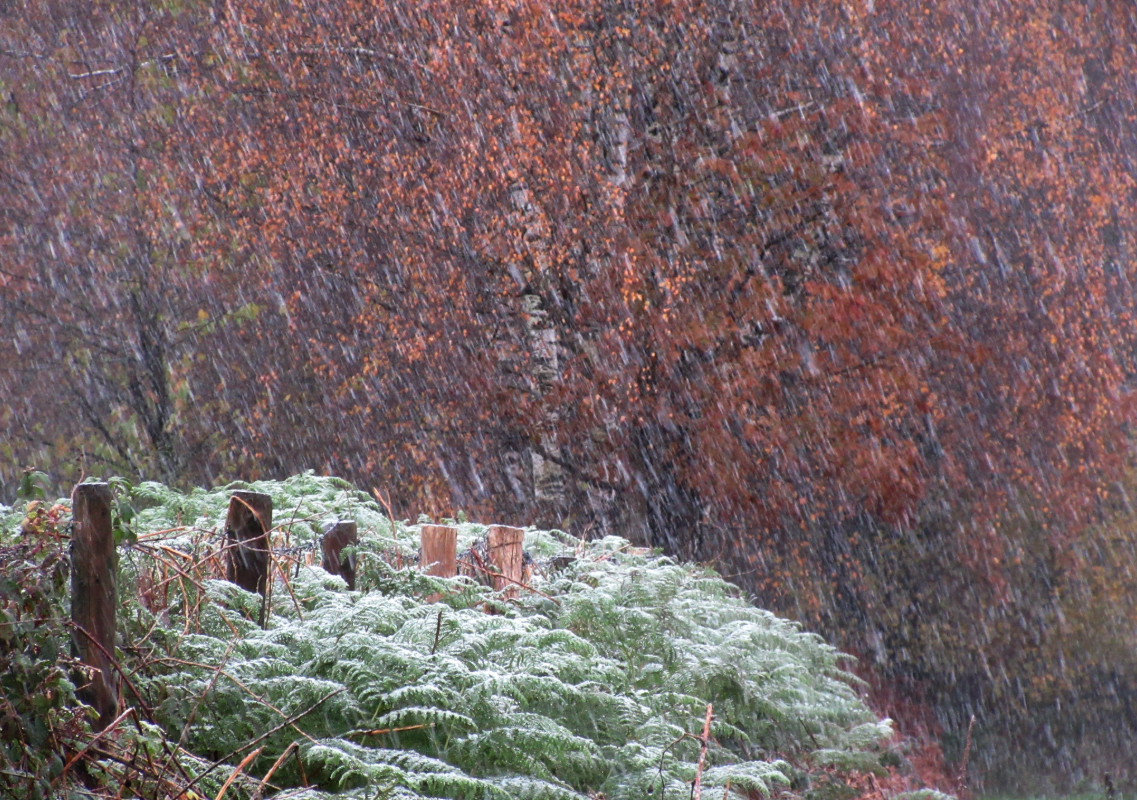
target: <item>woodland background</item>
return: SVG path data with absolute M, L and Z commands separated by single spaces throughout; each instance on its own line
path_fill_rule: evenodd
M 185 485 L 288 475 L 308 467 L 378 489 L 401 515 L 456 516 L 627 536 L 694 560 L 714 561 L 764 605 L 798 619 L 859 656 L 887 712 L 942 739 L 948 761 L 959 760 L 969 717 L 977 715 L 974 759 L 993 788 L 1045 775 L 1070 785 L 1110 770 L 1124 788 L 1137 745 L 1137 628 L 1131 426 L 1136 365 L 1133 285 L 1136 21 L 1130 2 L 879 0 L 459 2 L 8 2 L 0 8 L 0 497 L 10 502 L 26 465 L 48 470 L 63 488 L 81 475 L 116 473 Z

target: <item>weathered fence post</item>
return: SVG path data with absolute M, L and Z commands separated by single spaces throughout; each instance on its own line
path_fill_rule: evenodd
M 226 579 L 251 592 L 265 594 L 268 576 L 269 556 L 267 533 L 272 527 L 272 501 L 270 495 L 238 489 L 231 497 L 226 523 L 226 545 L 228 553 L 226 568 Z
M 552 573 L 563 571 L 577 561 L 576 555 L 571 555 L 563 554 L 551 558 L 548 563 L 548 570 Z
M 329 573 L 341 576 L 347 584 L 349 589 L 355 590 L 355 556 L 341 559 L 341 554 L 344 547 L 358 543 L 357 525 L 355 521 L 347 520 L 338 520 L 327 523 L 324 527 L 322 541 L 322 568 Z
M 497 591 L 505 591 L 508 597 L 517 595 L 519 586 L 523 581 L 524 563 L 523 543 L 524 531 L 514 527 L 495 525 L 488 529 L 488 554 L 491 567 L 498 573 L 493 576 L 493 588 Z
M 96 709 L 99 715 L 97 728 L 102 731 L 118 714 L 118 679 L 112 662 L 115 645 L 117 600 L 116 569 L 116 554 L 111 521 L 112 494 L 108 483 L 86 483 L 75 486 L 72 497 L 73 530 L 71 546 L 71 618 L 76 629 L 72 634 L 72 654 L 95 669 L 91 682 L 77 692 L 79 698 Z
M 457 528 L 451 526 L 433 525 L 422 525 L 420 532 L 420 565 L 426 568 L 427 574 L 438 577 L 451 578 L 457 576 Z M 442 593 L 433 593 L 426 598 L 426 602 L 435 602 L 442 598 Z
M 449 578 L 455 577 L 457 573 L 457 528 L 451 526 L 433 525 L 423 525 L 420 532 L 421 542 L 421 565 L 426 568 L 428 575 Z

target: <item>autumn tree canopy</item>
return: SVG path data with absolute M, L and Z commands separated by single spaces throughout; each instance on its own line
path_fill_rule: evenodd
M 886 554 L 934 553 L 1001 597 L 1014 544 L 999 521 L 1033 497 L 1055 562 L 1067 563 L 1080 531 L 1103 516 L 1105 490 L 1126 466 L 1133 356 L 1134 93 L 1127 83 L 1137 31 L 1126 3 L 781 0 L 777 2 L 389 2 L 314 0 L 305 3 L 31 4 L 0 16 L 0 231 L 5 495 L 26 463 L 195 481 L 276 475 L 313 467 L 389 492 L 397 511 L 557 524 L 577 532 L 618 530 L 686 556 L 728 562 L 758 595 L 861 641 L 902 626 L 878 607 Z

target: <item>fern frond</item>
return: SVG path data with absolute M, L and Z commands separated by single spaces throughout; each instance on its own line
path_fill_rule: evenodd
M 288 512 L 282 524 L 293 546 L 315 546 L 323 519 L 353 518 L 359 527 L 357 592 L 315 567 L 300 565 L 287 587 L 276 584 L 263 631 L 257 624 L 262 598 L 216 579 L 175 594 L 169 610 L 147 617 L 147 647 L 158 651 L 134 680 L 155 701 L 157 717 L 172 736 L 188 726 L 183 745 L 209 760 L 258 738 L 265 751 L 249 770 L 264 769 L 297 741 L 304 775 L 318 786 L 302 794 L 311 800 L 348 797 L 573 800 L 602 793 L 610 800 L 681 800 L 687 797 L 700 751 L 698 740 L 708 702 L 715 708 L 704 784 L 731 788 L 733 800 L 772 793 L 788 781 L 784 762 L 755 761 L 753 753 L 777 753 L 817 771 L 870 765 L 891 729 L 864 706 L 842 654 L 796 624 L 750 605 L 734 587 L 709 570 L 637 550 L 616 536 L 585 543 L 558 532 L 527 531 L 526 544 L 538 560 L 572 549 L 574 561 L 554 571 L 535 570 L 531 585 L 560 602 L 497 603 L 502 613 L 490 615 L 473 606 L 494 599 L 493 591 L 469 580 L 427 577 L 415 563 L 419 528 L 387 519 L 371 499 L 336 480 L 305 474 L 285 481 L 250 484 Z M 178 493 L 156 484 L 141 485 L 140 530 L 192 526 L 165 541 L 191 559 L 218 536 L 228 501 L 227 489 Z M 281 785 L 300 786 L 302 768 L 289 761 L 275 775 Z M 485 532 L 485 526 L 461 523 L 457 537 L 464 548 Z M 426 596 L 442 589 L 444 600 L 427 604 Z M 137 556 L 129 569 L 146 568 Z

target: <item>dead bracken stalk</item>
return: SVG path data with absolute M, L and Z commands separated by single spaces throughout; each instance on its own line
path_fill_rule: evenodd
M 91 634 L 82 627 L 70 622 L 68 626 L 77 631 L 87 640 L 100 650 L 134 696 L 140 707 L 148 717 L 152 716 L 152 711 L 146 702 L 113 655 L 106 650 Z
M 325 695 L 306 709 L 291 716 L 282 723 L 267 731 L 261 735 L 233 750 L 217 760 L 209 767 L 198 775 L 186 788 L 186 793 L 203 778 L 232 758 L 244 751 L 256 746 L 277 732 L 293 724 L 313 711 L 329 699 L 346 691 L 346 687 L 342 687 Z
M 282 718 L 288 718 L 285 713 L 274 705 L 258 695 L 244 683 L 229 673 L 223 670 L 224 662 L 216 668 L 196 662 L 172 658 L 156 658 L 153 663 L 173 664 L 196 667 L 212 671 L 214 675 L 205 693 L 199 698 L 199 702 L 207 696 L 217 677 L 224 677 L 241 689 L 243 693 L 257 703 L 264 706 Z M 310 741 L 315 741 L 294 724 L 291 725 L 297 733 Z M 227 649 L 226 658 L 229 651 Z
M 381 493 L 377 487 L 373 487 L 371 491 L 376 498 L 383 506 L 387 513 L 388 518 L 393 525 L 395 522 L 395 517 L 388 497 Z
M 80 761 L 99 741 L 105 735 L 115 730 L 122 721 L 133 712 L 134 708 L 127 708 L 112 721 L 102 730 L 98 732 L 84 748 L 71 757 L 65 765 L 60 773 L 52 782 L 53 787 L 57 786 L 76 762 Z
M 966 792 L 967 788 L 967 770 L 970 750 L 972 742 L 972 733 L 976 715 L 972 714 L 968 725 L 965 744 L 959 775 L 959 780 L 962 792 Z
M 256 791 L 253 795 L 253 800 L 260 800 L 263 796 L 265 788 L 270 786 L 269 781 L 278 768 L 294 753 L 298 752 L 298 744 L 295 742 L 291 742 L 270 768 L 262 779 Z
M 664 775 L 664 766 L 666 755 L 674 746 L 687 739 L 698 738 L 689 733 L 685 733 L 672 741 L 662 748 L 660 755 L 660 761 L 658 769 L 658 778 L 660 781 L 660 800 L 666 800 L 666 779 Z
M 369 730 L 350 731 L 345 736 L 374 736 L 413 730 L 417 730 L 434 727 L 436 723 L 423 723 L 419 724 L 388 728 Z
M 693 800 L 701 800 L 701 783 L 709 741 L 710 733 L 710 727 L 713 710 L 712 704 L 708 704 L 706 710 L 706 714 L 702 733 L 700 750 L 692 794 Z
M 442 621 L 443 613 L 443 609 L 440 607 L 437 619 L 435 632 L 432 647 L 430 652 L 433 657 L 436 652 L 439 641 Z
M 500 572 L 486 567 L 480 557 L 474 551 L 473 555 L 478 563 L 473 563 L 460 559 L 458 563 L 477 570 L 489 576 L 499 578 L 516 585 L 521 588 L 545 598 L 560 606 L 561 602 L 556 598 L 549 595 L 521 581 L 516 580 L 504 575 Z
M 214 800 L 221 800 L 234 780 L 243 772 L 244 768 L 262 752 L 263 747 L 259 747 L 251 753 L 247 755 L 233 771 L 219 790 Z
M 292 587 L 286 570 L 270 549 L 269 554 L 272 564 L 276 567 L 289 594 L 296 612 L 299 620 L 303 623 L 303 615 L 300 603 Z
M 213 674 L 205 689 L 197 698 L 183 727 L 178 740 L 174 745 L 173 751 L 168 751 L 168 759 L 163 767 L 162 776 L 166 773 L 171 766 L 177 763 L 176 753 L 181 747 L 202 704 L 212 691 L 217 679 L 224 674 L 223 670 L 230 657 L 233 649 L 239 640 L 235 637 L 228 645 L 219 663 L 212 668 Z
M 884 793 L 880 786 L 875 774 L 869 773 L 870 781 L 876 793 L 880 800 L 886 800 Z

